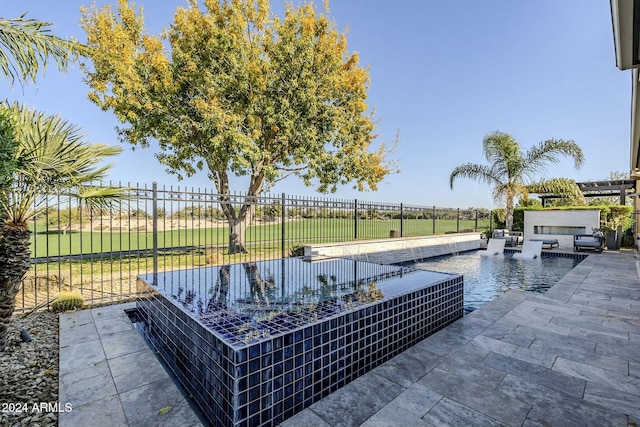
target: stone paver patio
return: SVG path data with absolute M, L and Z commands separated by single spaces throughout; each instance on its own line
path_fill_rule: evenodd
M 640 426 L 640 282 L 633 253 L 606 252 L 590 256 L 544 295 L 510 291 L 450 326 L 430 337 L 282 423 L 281 427 L 316 426 L 549 426 Z M 133 304 L 127 304 L 64 314 L 60 318 L 60 401 L 72 403 L 74 411 L 60 414 L 60 426 L 149 426 L 153 425 L 194 426 L 201 424 L 188 404 L 134 328 L 123 310 Z M 161 408 L 172 407 L 164 416 Z

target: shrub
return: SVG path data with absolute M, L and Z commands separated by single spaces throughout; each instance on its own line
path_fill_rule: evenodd
M 304 246 L 298 245 L 291 247 L 289 256 L 292 257 L 299 257 L 304 256 Z

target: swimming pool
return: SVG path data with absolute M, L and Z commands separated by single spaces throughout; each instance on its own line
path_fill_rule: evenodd
M 504 256 L 481 256 L 481 251 L 474 251 L 453 255 L 443 256 L 428 260 L 419 261 L 412 264 L 415 268 L 439 272 L 462 274 L 464 279 L 464 305 L 466 311 L 471 311 L 487 303 L 506 291 L 514 289 L 533 292 L 544 292 L 556 283 L 584 259 L 582 258 L 565 257 L 545 255 L 537 259 L 523 259 L 513 258 L 511 252 L 505 252 Z
M 299 258 L 282 259 L 163 272 L 139 276 L 137 283 L 139 295 L 136 314 L 141 332 L 198 409 L 207 424 L 219 426 L 269 426 L 276 425 L 439 330 L 463 317 L 463 283 L 460 275 L 344 259 L 334 259 L 312 262 Z

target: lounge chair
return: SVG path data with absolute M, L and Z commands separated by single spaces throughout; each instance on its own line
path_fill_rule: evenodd
M 559 247 L 559 243 L 558 239 L 552 238 L 541 238 L 537 239 L 530 239 L 528 240 L 535 241 L 540 241 L 545 245 L 549 246 L 549 249 L 553 249 L 554 246 Z
M 480 252 L 481 256 L 491 256 L 503 254 L 506 241 L 505 239 L 494 238 L 489 239 L 486 251 Z
M 495 229 L 492 234 L 492 238 L 497 239 L 504 239 L 506 242 L 505 246 L 510 247 L 516 247 L 519 245 L 521 238 L 521 234 L 504 229 Z
M 543 242 L 539 240 L 537 241 L 528 240 L 523 242 L 522 251 L 519 253 L 514 253 L 513 257 L 516 258 L 531 259 L 535 259 L 540 257 Z

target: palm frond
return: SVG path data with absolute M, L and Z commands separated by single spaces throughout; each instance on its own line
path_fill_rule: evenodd
M 15 157 L 16 145 L 14 134 L 14 125 L 11 112 L 9 111 L 0 104 L 0 197 L 1 199 L 11 183 L 13 172 L 16 167 L 16 161 Z
M 110 166 L 102 164 L 105 159 L 121 152 L 122 148 L 99 143 L 89 144 L 78 128 L 57 116 L 49 116 L 13 103 L 7 107 L 13 112 L 15 124 L 15 137 L 18 144 L 16 152 L 16 168 L 13 175 L 13 184 L 7 201 L 3 209 L 7 214 L 7 221 L 22 223 L 36 215 L 48 199 L 47 194 L 65 193 L 83 200 L 90 204 L 105 206 L 120 199 L 126 190 L 122 188 L 93 188 L 90 183 L 104 179 Z
M 482 165 L 471 163 L 466 163 L 455 168 L 451 173 L 449 183 L 452 190 L 454 182 L 457 178 L 467 178 L 492 185 L 498 185 L 501 181 L 500 172 L 486 165 Z
M 50 29 L 52 24 L 34 19 L 26 19 L 26 13 L 17 19 L 8 19 L 0 18 L 0 69 L 13 85 L 17 79 L 21 84 L 30 81 L 34 82 L 40 70 L 46 68 L 52 59 L 61 71 L 66 71 L 70 62 L 76 60 L 81 49 L 81 44 L 75 41 L 63 39 L 54 35 Z
M 516 140 L 509 134 L 497 131 L 495 131 L 486 135 L 483 141 L 483 152 L 489 164 L 496 165 L 507 165 L 515 163 L 521 163 L 523 158 L 522 152 L 520 146 Z M 508 166 L 502 166 L 507 169 L 508 169 Z
M 102 209 L 111 209 L 119 203 L 123 202 L 126 198 L 126 192 L 131 189 L 127 187 L 114 187 L 92 186 L 85 187 L 81 187 L 80 191 L 74 196 L 83 201 L 87 207 Z
M 495 185 L 492 191 L 492 196 L 495 202 L 504 202 L 506 198 L 510 195 L 514 197 L 523 196 L 528 196 L 529 192 L 526 186 L 520 183 L 516 182 L 504 182 Z
M 581 147 L 571 140 L 566 141 L 564 140 L 549 139 L 538 144 L 528 150 L 525 156 L 530 171 L 537 174 L 546 172 L 547 165 L 552 164 L 558 164 L 562 157 L 571 157 L 574 161 L 574 167 L 578 168 L 583 164 L 585 159 Z

